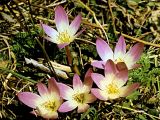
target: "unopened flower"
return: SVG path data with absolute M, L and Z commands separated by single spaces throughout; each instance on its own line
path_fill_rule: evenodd
M 84 82 L 83 84 L 81 80 L 80 81 L 80 77 L 76 74 L 74 75 L 73 80 L 73 88 L 70 87 L 62 83 L 59 83 L 58 85 L 60 89 L 60 93 L 63 99 L 68 100 L 66 101 L 60 106 L 59 111 L 62 112 L 67 112 L 72 110 L 76 108 L 77 106 L 78 108 L 78 113 L 85 112 L 89 107 L 88 103 L 91 103 L 95 101 L 96 99 L 96 98 L 92 93 L 91 95 L 90 90 L 92 86 L 93 82 L 90 76 L 91 72 L 91 70 L 90 70 L 86 73 L 85 77 Z
M 99 38 L 97 39 L 96 44 L 96 48 L 98 53 L 102 60 L 100 61 L 95 60 L 91 63 L 93 67 L 94 66 L 98 68 L 104 69 L 104 66 L 107 60 L 110 59 L 114 61 L 114 63 L 124 62 L 126 65 L 128 69 L 132 69 L 138 66 L 139 65 L 135 64 L 137 62 L 141 55 L 143 51 L 144 45 L 145 44 L 139 43 L 136 44 L 131 48 L 130 49 L 126 54 L 126 44 L 123 36 L 120 36 L 120 37 L 117 43 L 115 49 L 113 54 L 113 52 L 111 48 L 109 46 L 105 41 Z
M 131 85 L 124 86 L 126 83 L 128 79 L 128 72 L 127 68 L 123 70 L 119 71 L 116 66 L 112 60 L 108 60 L 106 64 L 104 69 L 105 71 L 105 78 L 103 75 L 96 73 L 92 73 L 91 76 L 93 80 L 98 87 L 99 88 L 92 88 L 91 91 L 98 99 L 106 101 L 106 100 L 119 98 L 120 97 L 124 97 L 128 95 L 133 91 L 137 89 L 139 87 L 139 83 L 135 83 Z
M 46 119 L 54 119 L 58 118 L 58 114 L 57 111 L 62 102 L 62 99 L 61 99 L 59 90 L 56 82 L 54 78 L 50 78 L 48 82 L 48 89 L 45 84 L 41 83 L 39 83 L 37 84 L 38 88 L 38 91 L 40 95 L 34 94 L 36 93 L 28 92 L 22 92 L 18 93 L 18 97 L 20 101 L 24 103 L 26 105 L 34 109 L 32 112 L 33 113 L 36 115 L 40 116 Z
M 49 25 L 42 24 L 42 26 L 44 30 L 44 32 L 50 37 L 46 37 L 46 39 L 54 43 L 58 44 L 58 46 L 60 49 L 65 47 L 65 46 L 69 44 L 80 34 L 81 34 L 82 31 L 81 31 L 76 34 L 76 33 L 78 30 L 80 26 L 81 20 L 81 15 L 79 15 L 72 21 L 70 25 L 69 24 L 68 16 L 67 15 L 65 11 L 62 6 L 57 6 L 55 10 L 55 20 L 57 31 L 54 29 L 48 26 Z

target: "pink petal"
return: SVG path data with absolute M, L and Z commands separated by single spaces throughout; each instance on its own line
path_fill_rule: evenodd
M 128 78 L 128 70 L 126 69 L 127 70 L 123 70 L 116 74 L 116 80 L 118 81 L 116 81 L 119 87 L 121 87 L 127 82 Z
M 76 73 L 73 78 L 73 88 L 74 90 L 79 89 L 81 89 L 83 86 L 83 84 L 80 78 Z
M 62 83 L 58 83 L 58 85 L 60 92 L 60 96 L 64 99 L 68 100 L 71 99 L 72 96 L 74 91 L 73 90 L 72 88 Z
M 48 90 L 45 84 L 41 83 L 39 83 L 37 84 L 38 88 L 38 91 L 41 96 L 43 96 L 47 94 L 48 94 Z
M 100 61 L 94 60 L 91 64 L 93 66 L 101 69 L 105 69 L 104 68 L 106 61 Z
M 120 36 L 120 37 L 116 45 L 114 53 L 114 59 L 116 59 L 122 55 L 124 55 L 126 52 L 126 44 L 123 36 Z
M 94 103 L 92 102 L 96 101 L 97 98 L 92 94 L 87 94 L 85 99 L 86 99 L 85 103 Z
M 87 86 L 90 91 L 91 86 L 92 88 L 93 81 L 91 77 L 91 73 L 93 72 L 91 68 L 90 69 L 89 68 L 87 72 L 86 72 L 83 84 Z
M 58 35 L 58 32 L 54 29 L 47 25 L 43 24 L 42 25 L 43 29 L 46 34 L 50 37 L 55 39 L 56 41 L 55 37 L 56 39 Z
M 68 17 L 65 11 L 62 6 L 57 6 L 55 10 L 55 20 L 56 26 L 58 30 L 58 32 L 65 32 L 63 31 L 69 28 L 69 24 Z
M 78 30 L 80 26 L 81 20 L 82 19 L 81 15 L 76 16 L 75 18 L 70 25 L 71 34 L 74 35 Z
M 124 70 L 128 70 L 127 65 L 123 62 L 118 62 L 116 65 L 117 70 L 120 71 Z
M 96 48 L 99 55 L 103 61 L 107 61 L 109 59 L 113 59 L 113 51 L 112 50 L 107 43 L 103 40 L 99 38 L 96 40 Z
M 70 43 L 66 43 L 62 44 L 57 44 L 59 49 L 61 49 L 68 45 Z
M 87 110 L 90 106 L 87 104 L 82 104 L 84 105 L 79 105 L 78 108 L 77 112 L 80 113 L 88 111 Z
M 105 68 L 105 74 L 116 74 L 118 72 L 116 66 L 113 61 L 109 59 L 106 63 Z
M 91 91 L 91 93 L 97 97 L 98 99 L 106 101 L 107 100 L 106 97 L 108 97 L 103 95 L 101 90 L 96 88 L 92 88 Z
M 48 40 L 49 41 L 57 44 L 58 43 L 58 39 L 53 38 L 45 36 L 44 39 Z
M 86 30 L 86 28 L 83 28 L 83 29 L 78 32 L 78 33 L 74 35 L 75 38 L 79 36 L 80 34 Z
M 142 53 L 144 48 L 144 44 L 140 43 L 135 44 L 129 51 L 128 51 L 126 56 L 132 59 L 133 59 L 133 63 L 135 63 L 140 57 Z
M 60 92 L 56 81 L 53 77 L 49 79 L 48 82 L 48 90 L 50 93 L 54 93 L 58 95 L 59 97 Z
M 68 112 L 76 108 L 77 106 L 78 105 L 71 103 L 73 102 L 68 101 L 64 102 L 59 108 L 58 111 L 61 112 Z
M 38 95 L 30 92 L 22 92 L 18 93 L 18 99 L 26 105 L 32 108 L 36 108 L 37 106 L 37 101 L 38 101 L 42 98 Z
M 100 74 L 96 73 L 92 73 L 91 76 L 96 85 L 100 88 L 103 88 L 102 82 L 100 82 L 104 80 L 104 76 Z
M 139 88 L 140 84 L 139 83 L 135 83 L 129 86 L 122 87 L 121 93 L 122 91 L 121 96 L 121 97 L 125 97 L 132 93 L 132 92 L 138 88 Z

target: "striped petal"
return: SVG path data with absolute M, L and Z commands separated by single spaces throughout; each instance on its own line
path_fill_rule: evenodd
M 18 94 L 18 99 L 26 105 L 32 108 L 36 108 L 37 106 L 37 102 L 42 98 L 38 95 L 30 92 L 21 92 L 19 93 Z
M 96 40 L 96 48 L 99 55 L 103 61 L 107 61 L 109 59 L 113 59 L 113 51 L 112 50 L 107 43 L 103 40 L 99 38 Z
M 55 10 L 55 20 L 56 26 L 58 30 L 58 32 L 63 32 L 67 29 L 69 28 L 69 24 L 68 17 L 65 11 L 62 6 L 57 6 Z

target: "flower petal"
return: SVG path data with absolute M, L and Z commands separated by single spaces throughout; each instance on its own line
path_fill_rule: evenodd
M 54 119 L 58 118 L 58 113 L 54 111 L 45 111 L 45 113 L 42 113 L 39 115 L 46 119 Z
M 70 43 L 66 43 L 62 44 L 57 44 L 59 49 L 61 49 L 68 45 Z
M 56 26 L 58 30 L 58 32 L 63 32 L 67 29 L 69 28 L 69 24 L 68 17 L 65 11 L 62 6 L 57 6 L 55 10 L 55 20 Z
M 85 103 L 91 103 L 95 101 L 96 101 L 97 98 L 92 94 L 86 94 L 85 99 L 86 100 Z
M 75 17 L 75 18 L 70 25 L 70 30 L 72 35 L 74 35 L 78 30 L 80 26 L 81 20 L 82 18 L 80 14 L 79 15 Z
M 58 35 L 58 32 L 54 29 L 47 25 L 43 24 L 42 25 L 43 29 L 46 34 L 50 37 L 55 39 Z
M 87 110 L 90 106 L 87 104 L 81 104 L 83 105 L 79 105 L 78 108 L 77 112 L 80 113 L 88 111 Z
M 91 86 L 92 88 L 93 81 L 91 77 L 91 73 L 93 72 L 91 68 L 89 68 L 85 75 L 84 81 L 83 84 L 87 86 L 90 91 Z
M 32 108 L 36 108 L 37 106 L 37 102 L 42 98 L 38 95 L 30 92 L 21 92 L 19 93 L 18 94 L 18 99 L 26 105 Z
M 116 67 L 116 66 L 113 61 L 109 59 L 106 63 L 105 66 L 104 70 L 105 68 L 105 76 L 108 75 L 112 74 L 116 74 L 118 71 Z
M 62 83 L 58 83 L 58 86 L 60 90 L 60 95 L 62 98 L 67 100 L 72 99 L 72 96 L 74 92 L 72 88 Z
M 132 93 L 132 92 L 138 88 L 139 88 L 140 83 L 139 85 L 139 83 L 135 83 L 129 86 L 126 86 L 121 88 L 121 97 L 125 97 Z
M 38 91 L 41 96 L 43 96 L 47 94 L 48 94 L 48 90 L 45 84 L 41 83 L 39 83 L 37 84 L 38 88 Z
M 102 81 L 104 81 L 104 79 L 105 79 L 103 75 L 96 73 L 92 73 L 91 76 L 96 85 L 101 89 L 103 89 L 105 87 Z
M 60 93 L 60 92 L 56 81 L 53 77 L 49 79 L 48 82 L 48 89 L 49 93 L 55 93 L 58 97 Z
M 51 42 L 58 44 L 59 42 L 59 40 L 58 39 L 45 36 L 44 39 L 45 39 Z
M 80 78 L 76 73 L 73 78 L 73 88 L 74 90 L 78 89 L 81 90 L 83 86 L 83 84 Z
M 120 37 L 116 45 L 114 52 L 114 58 L 115 60 L 119 58 L 123 58 L 126 52 L 126 44 L 123 36 L 120 36 Z
M 91 91 L 91 93 L 97 97 L 98 99 L 106 101 L 107 100 L 105 95 L 101 93 L 103 92 L 99 89 L 97 88 L 92 88 Z
M 113 51 L 112 50 L 107 43 L 103 40 L 99 38 L 96 40 L 96 48 L 99 55 L 103 61 L 107 61 L 109 59 L 113 59 Z
M 101 61 L 93 60 L 91 64 L 93 66 L 101 69 L 105 69 L 104 68 L 106 61 Z
M 132 67 L 137 61 L 140 57 L 143 51 L 144 45 L 145 44 L 139 43 L 138 43 L 134 45 L 127 53 L 124 60 L 128 68 L 131 69 Z
M 121 87 L 127 82 L 128 78 L 128 70 L 126 69 L 127 70 L 123 70 L 116 74 L 115 78 L 116 77 L 115 81 L 116 79 L 115 84 L 117 84 L 117 86 Z
M 77 104 L 75 104 L 69 101 L 64 102 L 59 108 L 58 111 L 61 112 L 67 112 L 72 110 L 76 108 L 77 106 Z

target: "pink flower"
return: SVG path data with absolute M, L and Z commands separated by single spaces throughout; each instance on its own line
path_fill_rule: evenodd
M 123 70 L 119 71 L 117 70 L 116 66 L 112 60 L 108 60 L 106 64 L 104 69 L 105 71 L 105 78 L 103 75 L 96 73 L 92 73 L 91 76 L 93 80 L 98 87 L 99 88 L 92 88 L 91 91 L 98 99 L 106 101 L 106 100 L 111 99 L 115 99 L 120 97 L 124 97 L 128 95 L 133 91 L 137 89 L 139 87 L 139 83 L 135 83 L 129 86 L 124 86 L 126 83 L 128 79 L 128 72 L 127 68 Z
M 44 30 L 44 32 L 50 37 L 46 37 L 46 39 L 54 43 L 58 44 L 58 46 L 61 50 L 63 48 L 71 42 L 79 35 L 83 32 L 81 31 L 76 34 L 76 31 L 77 33 L 79 26 L 80 28 L 81 19 L 81 15 L 79 15 L 72 21 L 70 25 L 69 24 L 68 16 L 67 15 L 65 11 L 62 6 L 57 6 L 55 10 L 55 20 L 57 31 L 54 29 L 48 26 L 49 25 L 42 24 L 42 26 Z
M 124 62 L 129 70 L 139 66 L 136 64 L 135 63 L 137 62 L 141 55 L 143 51 L 144 45 L 145 44 L 139 43 L 136 44 L 131 48 L 130 49 L 126 54 L 126 44 L 123 36 L 120 36 L 120 37 L 117 43 L 114 51 L 114 54 L 112 50 L 107 43 L 103 40 L 99 38 L 97 39 L 96 44 L 96 48 L 98 53 L 102 60 L 100 61 L 95 60 L 91 63 L 93 67 L 94 66 L 98 68 L 104 69 L 105 64 L 108 59 L 110 59 L 114 61 L 114 63 Z
M 88 70 L 88 71 L 85 76 L 84 83 L 82 83 L 81 79 L 80 81 L 80 77 L 76 74 L 74 75 L 73 80 L 73 88 L 70 87 L 62 83 L 59 83 L 58 85 L 60 89 L 60 93 L 63 99 L 68 100 L 62 104 L 59 109 L 60 112 L 67 112 L 72 110 L 76 108 L 77 106 L 78 108 L 78 113 L 85 112 L 89 107 L 88 103 L 91 103 L 95 101 L 96 99 L 96 98 L 92 93 L 91 95 L 90 90 L 92 86 L 93 82 L 90 76 L 91 72 L 91 70 Z
M 41 83 L 39 83 L 37 84 L 38 88 L 38 91 L 40 95 L 34 94 L 36 93 L 28 92 L 22 92 L 18 93 L 18 97 L 20 101 L 24 103 L 26 105 L 34 109 L 32 112 L 33 113 L 36 115 L 40 116 L 46 119 L 54 119 L 58 118 L 58 114 L 57 111 L 62 102 L 62 99 L 60 97 L 60 93 L 56 82 L 54 78 L 52 78 L 48 80 L 48 89 L 45 84 Z

